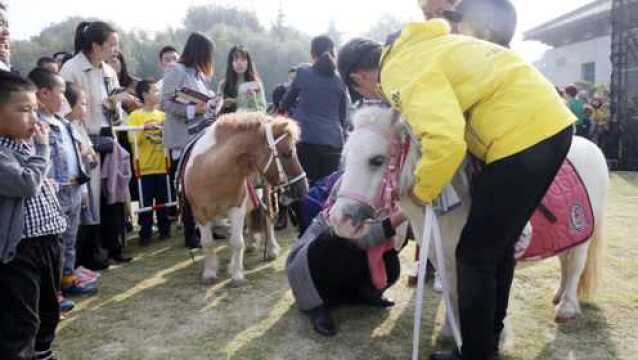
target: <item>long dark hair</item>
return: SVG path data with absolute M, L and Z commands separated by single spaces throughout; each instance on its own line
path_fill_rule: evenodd
M 336 68 L 335 59 L 335 46 L 333 41 L 328 36 L 322 35 L 323 36 L 318 36 L 312 39 L 311 44 L 311 55 L 316 59 L 313 67 L 322 75 L 328 76 L 334 74 Z
M 117 31 L 107 23 L 100 21 L 96 21 L 94 22 L 82 22 L 76 27 L 74 46 L 75 54 L 82 52 L 88 56 L 92 50 L 93 44 L 103 45 L 113 33 Z
M 128 69 L 126 62 L 122 53 L 118 53 L 116 57 L 120 63 L 121 70 L 120 71 L 117 75 L 121 87 L 128 88 L 137 80 L 129 74 Z
M 247 59 L 247 69 L 244 75 L 244 80 L 247 82 L 256 81 L 260 81 L 260 78 L 256 69 L 253 64 L 251 56 L 247 49 L 240 45 L 232 47 L 228 55 L 226 74 L 222 91 L 224 97 L 229 97 L 234 98 L 237 96 L 239 75 L 234 71 L 233 62 L 236 57 L 243 57 Z
M 183 51 L 179 61 L 182 64 L 187 67 L 195 68 L 206 76 L 212 76 L 214 73 L 214 55 L 215 45 L 212 39 L 198 32 L 193 32 L 189 37 Z

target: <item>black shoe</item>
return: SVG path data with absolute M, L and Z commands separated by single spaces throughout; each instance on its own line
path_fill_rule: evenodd
M 160 241 L 164 241 L 170 239 L 171 237 L 170 231 L 169 233 L 160 233 L 159 235 L 159 239 Z
M 429 358 L 431 360 L 461 360 L 462 358 L 460 354 L 456 351 L 442 351 L 440 352 L 436 352 L 431 354 Z
M 213 240 L 225 240 L 227 237 L 225 235 L 218 233 L 214 231 L 213 232 Z
M 119 254 L 110 258 L 114 263 L 118 264 L 125 263 L 129 263 L 132 261 L 132 257 L 125 256 L 121 254 Z
M 319 307 L 312 309 L 309 313 L 314 330 L 321 335 L 330 337 L 337 334 L 337 330 L 329 311 L 323 306 L 319 306 Z
M 359 291 L 359 295 L 362 303 L 369 306 L 385 308 L 394 306 L 395 302 L 383 296 L 383 292 L 375 288 L 370 284 L 361 287 Z

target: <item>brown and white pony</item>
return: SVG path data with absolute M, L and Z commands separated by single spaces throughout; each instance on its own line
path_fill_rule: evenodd
M 418 143 L 412 138 L 408 125 L 390 109 L 378 107 L 368 107 L 360 110 L 354 115 L 354 130 L 349 136 L 344 152 L 345 170 L 335 204 L 331 211 L 331 222 L 338 235 L 348 238 L 358 238 L 365 229 L 364 225 L 372 219 L 379 208 L 374 201 L 388 183 L 388 165 L 393 163 L 391 154 L 401 152 L 397 144 L 412 143 L 403 167 L 396 172 L 396 179 L 390 179 L 396 186 L 395 190 L 402 209 L 408 217 L 419 239 L 423 233 L 424 208 L 415 204 L 408 195 L 414 183 L 414 170 L 420 156 Z M 603 245 L 602 225 L 609 180 L 607 164 L 601 151 L 596 145 L 584 138 L 575 137 L 568 155 L 569 159 L 582 179 L 592 204 L 595 227 L 592 237 L 587 241 L 560 254 L 561 281 L 553 301 L 556 306 L 556 321 L 572 319 L 581 313 L 579 297 L 586 298 L 592 295 L 596 289 L 599 277 L 601 252 Z M 443 256 L 445 281 L 448 285 L 453 310 L 458 320 L 457 288 L 455 251 L 463 227 L 468 217 L 471 201 L 468 182 L 460 170 L 452 183 L 462 202 L 460 206 L 438 218 L 442 240 L 442 254 L 430 250 L 433 261 L 437 265 L 436 257 Z M 444 332 L 450 335 L 450 329 L 447 317 Z M 348 189 L 357 191 L 358 197 L 347 193 Z
M 212 221 L 226 218 L 230 219 L 231 225 L 230 243 L 232 250 L 230 270 L 233 285 L 238 285 L 244 280 L 243 265 L 243 255 L 245 247 L 243 232 L 246 215 L 254 208 L 248 192 L 249 180 L 256 176 L 260 176 L 276 190 L 283 190 L 283 196 L 293 200 L 299 200 L 307 191 L 308 187 L 305 174 L 297 157 L 295 145 L 300 135 L 300 129 L 294 120 L 283 117 L 273 117 L 257 112 L 243 112 L 221 116 L 194 144 L 187 157 L 183 173 L 183 190 L 186 198 L 189 202 L 201 235 L 201 244 L 205 256 L 201 278 L 203 283 L 208 284 L 214 283 L 218 276 L 218 263 L 211 230 Z M 273 232 L 265 238 L 272 243 L 267 244 L 268 258 L 273 259 L 279 255 L 280 249 Z

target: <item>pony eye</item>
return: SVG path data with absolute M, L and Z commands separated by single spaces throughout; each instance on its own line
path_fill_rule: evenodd
M 370 159 L 369 162 L 370 166 L 373 167 L 377 168 L 382 166 L 383 165 L 385 161 L 385 157 L 381 155 L 379 155 Z

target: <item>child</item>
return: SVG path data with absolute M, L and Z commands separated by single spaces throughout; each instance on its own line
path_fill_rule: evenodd
M 155 199 L 155 205 L 168 203 L 168 168 L 164 148 L 162 144 L 162 135 L 159 127 L 164 123 L 165 113 L 156 109 L 160 101 L 158 89 L 154 81 L 142 80 L 136 85 L 136 94 L 143 102 L 143 108 L 135 111 L 129 115 L 129 126 L 144 126 L 144 131 L 132 133 L 130 142 L 136 142 L 136 174 L 141 177 L 142 189 L 142 200 L 140 206 L 144 208 L 152 207 Z M 146 211 L 139 214 L 140 235 L 140 245 L 145 246 L 150 242 L 153 222 L 153 211 Z M 156 212 L 159 230 L 159 237 L 161 241 L 170 238 L 171 227 L 167 208 L 161 206 Z
M 60 287 L 61 249 L 60 235 L 66 230 L 66 220 L 57 199 L 54 187 L 46 177 L 46 172 L 49 165 L 49 137 L 47 125 L 37 122 L 35 114 L 37 103 L 35 89 L 28 81 L 14 74 L 0 72 L 0 295 L 0 353 L 3 359 L 51 359 L 56 358 L 50 349 L 59 319 L 59 307 L 56 295 Z
M 57 187 L 58 198 L 68 225 L 66 231 L 62 234 L 64 250 L 62 288 L 67 295 L 78 295 L 93 294 L 96 290 L 95 283 L 81 284 L 78 278 L 74 273 L 76 256 L 75 248 L 81 208 L 81 186 L 89 180 L 81 160 L 79 136 L 74 132 L 69 122 L 63 118 L 57 115 L 66 103 L 65 92 L 65 83 L 62 77 L 46 69 L 37 68 L 29 73 L 29 79 L 37 86 L 38 114 L 38 120 L 49 127 L 49 142 L 51 150 L 51 165 L 48 172 L 48 177 Z

